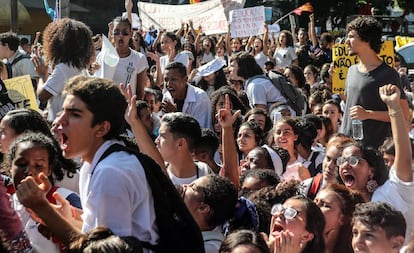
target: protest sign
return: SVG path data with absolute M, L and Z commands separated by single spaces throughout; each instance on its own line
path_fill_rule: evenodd
M 348 49 L 346 44 L 335 44 L 332 49 L 333 69 L 333 84 L 332 91 L 335 93 L 345 93 L 345 82 L 347 75 L 348 70 L 350 66 L 358 63 L 360 59 L 356 56 L 352 56 L 348 55 Z M 393 66 L 394 62 L 394 50 L 392 41 L 385 41 L 382 46 L 379 54 L 378 55 L 380 59 L 390 66 Z
M 280 32 L 280 28 L 279 24 L 271 24 L 273 25 L 268 25 L 268 33 L 269 37 L 274 36 L 276 38 L 277 38 Z
M 30 75 L 21 76 L 9 79 L 3 80 L 8 92 L 9 97 L 17 109 L 18 108 L 30 108 L 35 110 L 39 110 L 35 95 L 33 86 Z
M 7 89 L 3 81 L 3 80 L 0 79 L 0 119 L 4 117 L 8 112 L 15 109 L 16 108 L 14 104 L 9 97 Z
M 211 34 L 218 34 L 227 32 L 228 26 L 227 16 L 229 11 L 235 9 L 243 7 L 245 0 L 211 0 L 195 4 L 179 5 L 174 5 L 158 4 L 143 2 L 138 2 L 138 8 L 143 28 L 148 29 L 152 27 L 159 29 L 165 29 L 168 31 L 173 31 L 181 27 L 182 22 L 188 23 L 191 19 L 196 30 L 200 25 L 203 32 L 208 35 Z
M 255 6 L 257 7 L 246 8 L 234 10 L 230 11 L 231 33 L 231 37 L 246 37 L 259 35 L 263 33 L 263 29 L 265 21 L 265 17 L 264 6 Z

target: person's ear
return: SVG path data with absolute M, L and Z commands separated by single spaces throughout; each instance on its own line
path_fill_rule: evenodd
M 96 133 L 96 137 L 103 137 L 110 131 L 111 125 L 109 122 L 110 121 L 104 121 L 96 125 L 97 130 Z
M 393 236 L 391 239 L 392 250 L 393 250 L 392 252 L 398 253 L 404 244 L 405 239 L 404 237 L 400 235 L 401 236 Z
M 314 236 L 314 234 L 307 231 L 301 236 L 301 243 L 304 244 L 305 244 L 313 240 Z
M 177 138 L 176 142 L 177 148 L 178 150 L 182 150 L 183 148 L 187 146 L 187 142 L 185 138 L 183 137 L 179 137 L 181 138 Z
M 342 214 L 341 213 L 339 220 L 340 221 L 338 221 L 341 226 L 344 225 L 345 221 L 344 218 L 345 220 L 345 216 Z
M 211 208 L 208 204 L 202 203 L 201 203 L 199 207 L 200 212 L 205 213 L 206 213 L 206 214 L 210 212 Z

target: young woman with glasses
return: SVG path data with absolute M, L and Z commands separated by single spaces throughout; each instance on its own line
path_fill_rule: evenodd
M 144 95 L 144 88 L 147 84 L 148 80 L 147 74 L 148 62 L 145 55 L 130 48 L 130 43 L 132 36 L 132 30 L 131 23 L 126 18 L 116 17 L 113 22 L 113 30 L 112 34 L 114 39 L 114 45 L 119 57 L 119 60 L 112 80 L 117 84 L 122 83 L 126 85 L 130 84 L 134 95 L 137 95 L 137 99 L 143 99 Z
M 410 234 L 414 223 L 414 199 L 412 193 L 414 189 L 413 173 L 411 169 L 411 146 L 402 110 L 399 101 L 400 91 L 397 86 L 389 84 L 382 86 L 379 90 L 380 96 L 383 102 L 387 105 L 391 126 L 393 139 L 395 143 L 395 160 L 393 165 L 388 172 L 381 154 L 376 150 L 364 146 L 360 144 L 351 144 L 343 150 L 342 156 L 337 159 L 337 164 L 339 167 L 339 174 L 345 185 L 345 186 L 362 194 L 365 201 L 378 201 L 387 202 L 402 212 L 407 222 L 406 238 L 411 238 Z
M 270 233 L 267 242 L 270 252 L 295 252 L 299 253 L 324 252 L 325 248 L 325 245 L 323 237 L 323 230 L 325 225 L 325 221 L 322 213 L 318 206 L 308 198 L 299 195 L 288 199 L 282 204 L 279 203 L 274 205 L 271 209 L 271 220 Z

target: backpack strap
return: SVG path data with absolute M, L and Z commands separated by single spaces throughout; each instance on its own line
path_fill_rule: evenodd
M 105 151 L 101 156 L 98 161 L 97 164 L 114 152 L 118 152 L 122 151 L 130 154 L 134 154 L 139 161 L 141 162 L 141 160 L 142 156 L 140 155 L 138 150 L 135 150 L 132 148 L 127 147 L 117 143 L 113 144 L 107 149 Z M 152 251 L 157 252 L 159 251 L 158 245 L 154 245 L 148 242 L 142 241 L 140 241 L 142 247 L 148 249 Z M 143 166 L 143 167 L 147 178 L 147 170 L 145 166 Z M 93 169 L 91 176 L 92 176 L 94 171 Z
M 26 59 L 30 59 L 31 57 L 27 55 L 22 54 L 15 58 L 12 62 L 9 62 L 5 63 L 5 64 L 7 71 L 8 78 L 12 78 L 13 77 L 12 66 L 23 59 L 28 58 Z
M 320 173 L 320 171 L 318 171 L 320 167 L 318 166 L 317 168 L 316 163 L 316 159 L 320 153 L 319 151 L 314 151 L 312 154 L 312 155 L 309 161 L 312 163 L 308 166 L 308 169 L 312 176 L 314 176 L 318 173 Z
M 318 174 L 312 178 L 312 180 L 310 188 L 308 192 L 307 197 L 313 200 L 316 196 L 316 195 L 319 191 L 321 187 L 322 178 L 323 174 L 321 173 Z
M 27 55 L 21 54 L 23 55 L 20 55 L 13 60 L 10 64 L 12 66 L 23 59 L 30 59 L 31 57 Z
M 5 63 L 6 68 L 7 72 L 7 74 L 8 78 L 12 78 L 13 77 L 11 64 L 8 62 L 9 63 Z

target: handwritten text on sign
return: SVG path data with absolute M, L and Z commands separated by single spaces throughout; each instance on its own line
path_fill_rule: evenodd
M 348 55 L 348 49 L 346 44 L 335 44 L 332 49 L 333 67 L 333 93 L 345 93 L 345 83 L 347 75 L 348 70 L 350 66 L 358 63 L 360 59 L 356 56 L 352 56 Z M 394 60 L 394 50 L 392 41 L 385 41 L 382 46 L 379 54 L 378 55 L 380 59 L 390 66 L 393 66 Z
M 259 6 L 255 7 L 240 9 L 230 11 L 231 33 L 231 37 L 245 37 L 259 35 L 263 33 L 263 29 L 265 21 L 265 15 L 264 6 Z

